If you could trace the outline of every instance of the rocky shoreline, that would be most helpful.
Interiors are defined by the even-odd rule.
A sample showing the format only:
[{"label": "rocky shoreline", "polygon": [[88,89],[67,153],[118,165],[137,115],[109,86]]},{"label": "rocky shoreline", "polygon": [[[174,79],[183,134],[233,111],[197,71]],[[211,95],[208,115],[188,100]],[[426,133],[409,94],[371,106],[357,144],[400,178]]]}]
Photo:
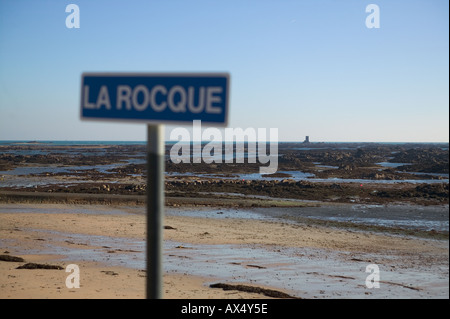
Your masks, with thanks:
[{"label": "rocky shoreline", "polygon": [[[164,278],[166,298],[261,298],[256,292],[280,291],[299,298],[448,298],[448,145],[314,144],[280,143],[278,172],[270,176],[258,176],[259,164],[240,163],[224,164],[174,164],[166,157],[164,241],[167,245],[165,257],[169,260]],[[0,261],[0,272],[7,274],[2,283],[3,298],[103,298],[144,297],[143,265],[136,269],[130,266],[145,259],[144,245],[146,224],[146,158],[144,145],[59,145],[31,143],[0,145],[0,197],[3,253],[18,257],[37,265],[76,263],[83,271],[83,290],[64,289],[65,271],[49,269],[18,270],[19,262]],[[367,264],[381,265],[383,289],[368,291],[364,284]],[[216,287],[237,289],[230,292],[208,287],[213,283],[222,283]],[[113,261],[130,263],[117,265]]]},{"label": "rocky shoreline", "polygon": [[[365,143],[280,143],[278,173],[271,175],[257,176],[261,164],[251,163],[185,163],[175,164],[169,159],[170,145],[166,145],[166,176],[165,187],[167,196],[192,198],[204,193],[236,194],[347,203],[382,203],[405,202],[426,205],[448,204],[449,193],[448,174],[449,157],[448,144],[387,144]],[[0,191],[134,195],[144,195],[146,190],[146,145],[66,145],[13,143],[0,145]],[[25,181],[18,185],[14,185],[14,179]],[[296,176],[301,173],[305,175],[300,179]],[[253,174],[257,177],[249,178]]]},{"label": "rocky shoreline", "polygon": [[[343,203],[365,203],[380,204],[404,202],[423,205],[439,205],[448,204],[449,184],[411,184],[381,185],[377,184],[363,185],[356,183],[322,183],[298,182],[286,180],[264,181],[212,180],[205,181],[197,180],[187,180],[185,181],[165,181],[166,196],[175,197],[195,198],[202,194],[200,197],[208,197],[204,194],[218,194],[224,198],[238,194],[260,196],[271,198],[278,198]],[[12,189],[8,188],[0,188],[0,192],[5,191],[50,193],[137,195],[146,195],[146,184],[102,183],[85,183],[73,185],[52,185],[36,186],[31,189],[23,188]]]}]

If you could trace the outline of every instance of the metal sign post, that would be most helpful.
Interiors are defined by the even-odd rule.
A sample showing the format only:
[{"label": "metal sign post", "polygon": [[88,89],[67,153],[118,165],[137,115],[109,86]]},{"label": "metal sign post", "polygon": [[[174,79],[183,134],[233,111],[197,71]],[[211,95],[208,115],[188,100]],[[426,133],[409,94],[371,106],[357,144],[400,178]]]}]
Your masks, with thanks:
[{"label": "metal sign post", "polygon": [[147,283],[146,294],[148,299],[160,299],[162,296],[162,254],[164,211],[164,153],[165,149],[164,134],[164,125],[155,125],[149,124],[147,127],[147,259]]}]

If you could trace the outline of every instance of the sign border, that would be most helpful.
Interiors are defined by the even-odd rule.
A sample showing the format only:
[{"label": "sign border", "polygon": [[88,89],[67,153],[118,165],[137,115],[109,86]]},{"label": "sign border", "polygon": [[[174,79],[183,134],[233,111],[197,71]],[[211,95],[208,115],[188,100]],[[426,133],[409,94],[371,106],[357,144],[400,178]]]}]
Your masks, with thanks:
[{"label": "sign border", "polygon": [[217,127],[227,127],[229,119],[230,89],[230,80],[231,78],[230,73],[226,72],[84,72],[81,74],[80,91],[80,113],[79,113],[81,121],[89,121],[109,122],[135,124],[156,124],[179,125],[192,125],[193,121],[160,120],[142,119],[130,119],[112,118],[100,117],[96,118],[83,116],[83,88],[84,78],[87,76],[115,77],[119,76],[134,77],[214,77],[225,77],[227,81],[226,87],[225,120],[224,122],[215,122],[203,121],[201,118],[197,119],[202,121],[202,123]]}]

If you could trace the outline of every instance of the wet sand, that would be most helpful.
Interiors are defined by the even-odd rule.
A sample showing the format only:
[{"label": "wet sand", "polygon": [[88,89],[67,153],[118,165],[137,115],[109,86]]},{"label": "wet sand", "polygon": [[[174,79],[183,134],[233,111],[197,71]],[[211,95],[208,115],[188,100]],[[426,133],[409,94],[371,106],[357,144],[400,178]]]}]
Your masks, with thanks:
[{"label": "wet sand", "polygon": [[[175,164],[166,158],[166,212],[164,236],[164,298],[267,298],[263,294],[209,288],[214,283],[240,284],[276,290],[300,298],[448,298],[449,267],[448,250],[448,145],[410,144],[399,145],[379,144],[280,143],[278,173],[271,176],[258,175],[259,165],[247,163],[217,164]],[[145,198],[146,188],[145,145],[59,145],[50,143],[12,144],[0,145],[0,255],[23,257],[24,262],[0,261],[0,298],[143,298],[145,289]],[[76,263],[80,268],[81,289],[68,289],[64,283],[68,274],[64,270],[34,269],[16,269],[28,262],[65,266]],[[366,266],[374,264],[380,269],[380,289],[366,288]]]},{"label": "wet sand", "polygon": [[[165,257],[164,298],[267,298],[260,294],[209,288],[209,284],[221,282],[246,284],[278,290],[299,298],[448,298],[448,240],[426,239],[417,237],[316,225],[297,221],[257,218],[216,218],[179,214],[179,208],[169,208],[165,220],[164,240]],[[79,264],[81,287],[69,289],[64,285],[68,274],[63,270],[37,270],[15,269],[25,263],[0,261],[0,298],[143,298],[145,289],[145,266],[144,261],[145,217],[142,207],[134,206],[35,204],[0,204],[0,254],[24,257],[25,261],[59,265],[64,268],[69,264]],[[379,265],[380,272],[380,289],[366,288],[366,267],[371,264]],[[218,208],[213,213],[219,217],[224,213]]]}]

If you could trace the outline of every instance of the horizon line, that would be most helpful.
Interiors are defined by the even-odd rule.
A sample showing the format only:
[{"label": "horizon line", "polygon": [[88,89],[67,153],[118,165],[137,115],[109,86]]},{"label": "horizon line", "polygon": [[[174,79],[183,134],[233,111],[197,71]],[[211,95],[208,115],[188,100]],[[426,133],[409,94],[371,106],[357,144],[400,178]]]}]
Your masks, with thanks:
[{"label": "horizon line", "polygon": [[[396,144],[449,144],[449,141],[312,141],[306,142],[299,140],[282,140],[277,143],[292,143],[309,144],[332,143],[373,143]],[[124,143],[128,142],[139,143],[144,143],[148,140],[105,140],[69,139],[7,139],[0,139],[0,142],[10,142],[15,143],[19,142],[26,143],[30,143],[30,144],[34,142],[38,143],[51,142],[119,142]],[[165,142],[172,142],[189,143],[182,141],[166,139]],[[192,142],[214,142],[209,140],[193,140]],[[236,141],[226,140],[217,143],[228,142],[238,142]],[[247,140],[243,142],[258,142],[257,140],[253,140],[247,141]],[[270,141],[266,141],[266,143],[270,143]]]}]

